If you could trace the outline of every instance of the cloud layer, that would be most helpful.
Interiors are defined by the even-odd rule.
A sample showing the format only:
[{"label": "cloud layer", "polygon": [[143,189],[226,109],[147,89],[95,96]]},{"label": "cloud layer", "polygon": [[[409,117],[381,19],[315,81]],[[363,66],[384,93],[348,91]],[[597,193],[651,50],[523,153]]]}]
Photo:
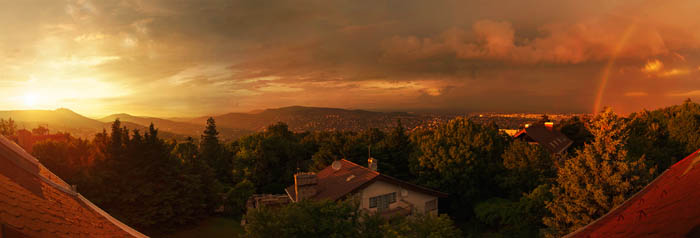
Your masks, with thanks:
[{"label": "cloud layer", "polygon": [[407,0],[365,1],[336,0],[268,1],[167,1],[118,0],[108,1],[79,0],[45,1],[32,0],[16,3],[0,2],[0,18],[4,23],[0,30],[0,92],[11,98],[0,103],[1,108],[28,108],[21,101],[27,95],[41,94],[37,108],[69,107],[86,114],[97,115],[119,112],[161,116],[201,115],[293,105],[306,105],[395,110],[586,112],[591,111],[603,68],[612,58],[616,59],[602,102],[626,112],[678,103],[685,97],[699,99],[700,33],[700,2],[688,0],[674,1],[565,1],[545,0],[523,1],[509,0],[429,1]]}]

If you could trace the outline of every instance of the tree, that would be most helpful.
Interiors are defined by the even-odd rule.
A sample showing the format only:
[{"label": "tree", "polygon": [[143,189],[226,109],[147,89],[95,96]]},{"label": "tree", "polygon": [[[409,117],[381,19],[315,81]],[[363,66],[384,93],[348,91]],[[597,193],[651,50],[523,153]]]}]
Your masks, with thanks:
[{"label": "tree", "polygon": [[264,207],[249,210],[245,217],[247,223],[244,236],[252,238],[261,237],[341,237],[356,238],[405,237],[425,237],[446,238],[461,237],[461,233],[454,225],[451,219],[445,215],[438,216],[430,215],[411,217],[397,217],[390,219],[385,219],[375,214],[369,214],[362,211],[355,200],[350,199],[342,202],[328,201],[305,201],[289,204],[280,208],[270,208]]},{"label": "tree", "polygon": [[247,200],[254,194],[255,190],[255,185],[251,182],[246,179],[244,179],[233,187],[229,189],[226,194],[225,208],[225,212],[229,215],[237,217],[244,214],[246,207]]},{"label": "tree", "polygon": [[293,176],[300,168],[304,168],[311,156],[300,143],[299,137],[288,129],[287,125],[283,123],[272,125],[264,132],[244,137],[239,140],[238,145],[239,150],[236,155],[236,166],[234,169],[237,178],[246,178],[254,184],[257,192],[274,194],[284,190],[288,186],[293,183]]},{"label": "tree", "polygon": [[503,165],[501,155],[507,142],[507,138],[501,135],[497,129],[474,123],[464,118],[456,118],[430,132],[417,134],[412,138],[418,146],[418,153],[416,158],[411,161],[412,170],[417,176],[420,183],[450,194],[448,206],[444,206],[455,216],[463,218],[469,217],[473,211],[470,205],[480,200],[491,197],[500,193],[499,184],[497,177],[503,173]]},{"label": "tree", "polygon": [[556,176],[556,163],[549,152],[539,145],[533,145],[520,140],[514,140],[503,154],[503,165],[508,172],[503,176],[503,186],[509,193],[509,195],[519,197],[524,193],[530,191],[540,185],[545,183]]},{"label": "tree", "polygon": [[37,135],[42,135],[40,136],[48,135],[49,133],[49,129],[45,127],[41,126],[37,126],[39,127],[32,129],[32,134]]},{"label": "tree", "polygon": [[593,119],[588,130],[595,136],[592,142],[585,144],[584,148],[574,157],[566,161],[563,167],[558,170],[555,186],[551,189],[554,199],[545,206],[553,215],[543,219],[544,224],[548,226],[546,233],[547,237],[557,237],[574,231],[606,213],[612,208],[621,204],[630,196],[649,182],[654,171],[646,168],[644,157],[638,158],[629,158],[625,147],[628,136],[628,130],[626,122],[620,118],[607,107]]},{"label": "tree", "polygon": [[453,222],[447,215],[443,214],[438,216],[432,215],[417,215],[414,217],[402,217],[387,221],[381,228],[382,232],[382,237],[389,238],[419,237],[434,238],[455,238],[462,237],[461,231],[455,227]]},{"label": "tree", "polygon": [[[309,151],[315,151],[311,157],[312,161],[309,169],[313,171],[320,170],[328,166],[335,160],[344,159],[360,164],[366,163],[368,152],[369,141],[372,141],[366,133],[359,134],[354,132],[348,131],[339,132],[338,130],[333,132],[310,132],[303,138],[302,142]],[[375,144],[372,149],[372,154],[375,155],[382,152],[377,150],[378,148]]]},{"label": "tree", "polygon": [[152,123],[144,134],[134,129],[130,136],[127,128],[120,128],[120,122],[116,119],[112,126],[112,131],[110,135],[98,134],[93,141],[97,148],[105,148],[103,159],[95,160],[95,166],[90,169],[90,177],[84,181],[81,191],[85,196],[115,217],[129,225],[137,228],[146,232],[160,232],[169,230],[181,225],[189,224],[200,219],[207,214],[207,210],[202,211],[205,198],[199,197],[202,193],[199,176],[194,176],[185,169],[182,161],[193,158],[191,145],[182,147],[179,154],[173,152],[175,145],[158,137],[158,131]]},{"label": "tree", "polygon": [[355,227],[359,227],[359,218],[357,205],[350,201],[337,203],[333,201],[326,201],[318,202],[304,201],[297,203],[292,203],[279,209],[269,208],[262,208],[249,210],[245,217],[246,223],[244,237],[254,238],[260,237],[357,237]]},{"label": "tree", "polygon": [[206,161],[207,165],[214,170],[215,176],[221,183],[231,186],[234,184],[231,172],[233,168],[232,161],[232,156],[221,144],[218,137],[219,133],[217,130],[215,121],[211,116],[207,121],[207,125],[201,136],[200,147],[200,155],[203,160]]},{"label": "tree", "polygon": [[183,175],[182,186],[185,187],[190,195],[184,198],[190,200],[191,205],[195,205],[195,210],[191,215],[197,217],[205,217],[211,214],[221,203],[219,194],[221,193],[222,187],[216,178],[213,169],[198,155],[198,148],[191,137],[183,143],[178,144],[173,151],[175,157],[183,166]]},{"label": "tree", "polygon": [[664,171],[681,158],[686,155],[685,152],[686,149],[683,144],[675,140],[670,137],[669,128],[670,119],[664,111],[667,109],[663,109],[650,112],[646,110],[638,113],[634,113],[630,115],[630,123],[629,121],[630,134],[626,148],[628,149],[630,156],[635,157],[645,156],[648,166],[655,167],[660,171]]},{"label": "tree", "polygon": [[402,125],[400,119],[395,126],[386,136],[382,142],[382,145],[386,151],[381,159],[382,174],[384,173],[402,180],[408,180],[412,178],[410,171],[409,163],[410,153],[414,150],[414,146],[410,140],[410,136],[406,133],[405,129]]},{"label": "tree", "polygon": [[78,139],[69,136],[67,141],[62,141],[48,140],[39,142],[33,146],[32,153],[38,160],[55,174],[67,182],[74,185],[80,183],[85,177],[87,172],[92,166],[94,155],[93,147],[88,140]]},{"label": "tree", "polygon": [[567,152],[574,152],[578,149],[582,148],[584,144],[592,140],[593,137],[586,127],[586,120],[577,116],[575,116],[566,120],[562,120],[560,123],[556,124],[556,129],[565,135],[574,142],[572,144],[569,148]]},{"label": "tree", "polygon": [[550,185],[543,184],[537,187],[530,192],[525,194],[516,201],[500,198],[492,198],[476,205],[474,209],[476,218],[490,228],[489,230],[495,230],[503,237],[539,237],[540,231],[544,226],[542,223],[542,218],[550,214],[545,206],[546,202],[551,200]]},{"label": "tree", "polygon": [[8,118],[8,120],[2,119],[0,117],[0,135],[7,136],[11,136],[15,134],[16,130],[16,126],[14,121],[12,118]]},{"label": "tree", "polygon": [[682,105],[671,107],[669,113],[671,116],[668,126],[669,135],[671,139],[683,145],[685,150],[683,154],[690,154],[700,148],[700,105],[692,102],[689,98]]}]

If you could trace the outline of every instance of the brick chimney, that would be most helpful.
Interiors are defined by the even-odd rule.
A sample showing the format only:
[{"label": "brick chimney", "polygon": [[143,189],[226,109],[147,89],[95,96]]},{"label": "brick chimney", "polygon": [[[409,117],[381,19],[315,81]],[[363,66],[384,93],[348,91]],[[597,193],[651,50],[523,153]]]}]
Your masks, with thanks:
[{"label": "brick chimney", "polygon": [[553,128],[554,123],[552,122],[545,122],[544,125],[550,132],[551,130],[552,132]]},{"label": "brick chimney", "polygon": [[371,158],[371,156],[368,160],[368,168],[372,170],[373,171],[378,171],[378,160],[374,158]]},{"label": "brick chimney", "polygon": [[310,172],[308,173],[298,173],[294,175],[295,182],[295,186],[296,200],[297,202],[311,198],[317,194],[317,185],[318,181],[317,177],[315,173]]}]

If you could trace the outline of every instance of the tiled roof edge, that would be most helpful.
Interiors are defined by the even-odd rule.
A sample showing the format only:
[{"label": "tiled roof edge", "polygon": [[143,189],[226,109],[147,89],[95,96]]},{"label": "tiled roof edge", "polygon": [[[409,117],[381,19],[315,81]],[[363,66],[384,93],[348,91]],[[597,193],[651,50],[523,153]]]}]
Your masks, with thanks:
[{"label": "tiled roof edge", "polygon": [[[124,231],[138,238],[148,238],[148,237],[114,218],[103,210],[78,193],[65,186],[60,185],[50,179],[43,176],[28,169],[24,166],[18,166],[36,176],[50,186],[75,198],[89,207],[93,210]],[[0,144],[5,147],[10,149],[23,159],[40,167],[44,167],[36,158],[29,154],[23,149],[5,137],[0,134]],[[56,176],[49,170],[46,170],[62,182],[66,184],[60,177]],[[16,160],[9,159],[15,163],[19,163]]]},{"label": "tiled roof edge", "polygon": [[116,226],[120,228],[124,231],[135,237],[140,238],[147,238],[149,237],[139,232],[127,225],[123,223],[116,219],[106,212],[91,202],[80,194],[76,192],[76,197],[82,202],[91,208],[91,209],[99,214],[104,217]]},{"label": "tiled roof edge", "polygon": [[381,173],[377,171],[372,170],[366,167],[345,159],[341,159],[347,162],[358,166],[375,174],[375,177],[367,181],[351,191],[350,193],[354,192],[365,187],[379,179],[383,179],[387,181],[393,182],[397,184],[402,184],[412,188],[415,190],[420,190],[425,193],[433,194],[439,197],[447,197],[448,194],[429,188],[398,179]]},{"label": "tiled roof edge", "polygon": [[683,159],[683,160],[677,162],[673,165],[667,169],[648,184],[622,203],[619,205],[613,208],[605,214],[597,219],[582,227],[573,232],[569,233],[561,238],[568,238],[576,236],[579,233],[585,231],[589,227],[599,222],[605,218],[609,215],[615,212],[620,208],[626,205],[631,201],[637,199],[644,192],[653,185],[655,185],[658,180],[666,175],[666,173],[670,171],[676,165],[691,157],[700,153],[700,150],[697,150]]}]

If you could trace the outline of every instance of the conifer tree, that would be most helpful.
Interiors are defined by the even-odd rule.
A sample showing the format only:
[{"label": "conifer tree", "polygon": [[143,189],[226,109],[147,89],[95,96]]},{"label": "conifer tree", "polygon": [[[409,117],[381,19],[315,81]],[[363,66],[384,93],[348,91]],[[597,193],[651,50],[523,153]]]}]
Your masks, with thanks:
[{"label": "conifer tree", "polygon": [[410,138],[400,120],[397,121],[397,126],[392,129],[386,136],[383,141],[383,146],[386,147],[386,154],[384,158],[385,161],[383,167],[387,168],[382,172],[400,179],[405,180],[411,179],[409,163],[408,163],[410,154],[413,149]]},{"label": "conifer tree", "polygon": [[653,170],[649,170],[645,167],[644,158],[628,158],[625,146],[628,135],[627,123],[608,108],[607,108],[592,120],[589,126],[589,130],[594,137],[593,142],[585,144],[584,148],[574,157],[566,161],[563,167],[559,169],[555,185],[551,190],[554,198],[551,202],[547,202],[547,208],[553,216],[543,218],[543,223],[549,227],[544,232],[547,237],[559,237],[574,231],[600,217],[613,208],[621,204],[650,181]]},{"label": "conifer tree", "polygon": [[233,184],[232,177],[232,165],[231,156],[228,156],[219,140],[219,133],[217,130],[215,120],[210,117],[207,121],[207,125],[201,137],[200,146],[200,157],[206,162],[209,167],[213,169],[216,177],[222,183],[231,185]]}]

